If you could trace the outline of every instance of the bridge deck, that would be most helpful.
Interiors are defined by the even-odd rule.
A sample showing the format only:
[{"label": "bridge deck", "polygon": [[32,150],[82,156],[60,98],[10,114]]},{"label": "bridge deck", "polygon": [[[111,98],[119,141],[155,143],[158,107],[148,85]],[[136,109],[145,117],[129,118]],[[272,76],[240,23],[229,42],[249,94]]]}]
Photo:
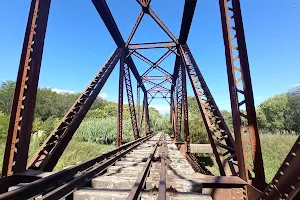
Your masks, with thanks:
[{"label": "bridge deck", "polygon": [[[188,200],[204,199],[208,200],[212,199],[209,195],[201,194],[202,188],[202,181],[193,180],[193,175],[195,172],[186,160],[180,153],[177,148],[168,135],[162,134],[157,134],[147,141],[126,155],[113,166],[108,167],[107,172],[100,176],[95,177],[91,182],[91,187],[87,187],[79,190],[74,193],[74,199],[77,200],[97,199],[110,200],[112,199],[117,200],[126,199],[135,186],[139,183],[138,178],[144,173],[148,174],[145,179],[145,185],[141,193],[142,199],[157,199],[160,191],[164,184],[162,172],[165,170],[166,180],[166,199],[179,200],[190,199]],[[166,165],[162,164],[161,158],[165,149],[166,156]],[[150,163],[149,170],[144,170],[148,164],[148,160],[152,153],[154,153]]]}]

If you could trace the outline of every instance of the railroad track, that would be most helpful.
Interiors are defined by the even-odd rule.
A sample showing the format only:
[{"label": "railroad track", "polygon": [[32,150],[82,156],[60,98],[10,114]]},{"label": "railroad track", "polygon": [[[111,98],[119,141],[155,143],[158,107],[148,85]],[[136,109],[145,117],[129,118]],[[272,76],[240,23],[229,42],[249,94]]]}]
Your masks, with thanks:
[{"label": "railroad track", "polygon": [[22,183],[10,189],[11,191],[0,195],[0,199],[26,199],[30,198],[43,199],[58,199],[62,198],[78,200],[86,200],[90,199],[97,200],[118,200],[125,199],[129,200],[136,199],[157,199],[162,200],[166,199],[177,200],[212,199],[209,195],[201,194],[202,188],[202,183],[196,180],[192,180],[195,172],[178,150],[168,135],[159,132],[159,134],[148,136],[126,144],[116,149],[90,160],[69,168],[57,173],[43,175],[39,174],[40,179],[34,181],[27,185]]}]

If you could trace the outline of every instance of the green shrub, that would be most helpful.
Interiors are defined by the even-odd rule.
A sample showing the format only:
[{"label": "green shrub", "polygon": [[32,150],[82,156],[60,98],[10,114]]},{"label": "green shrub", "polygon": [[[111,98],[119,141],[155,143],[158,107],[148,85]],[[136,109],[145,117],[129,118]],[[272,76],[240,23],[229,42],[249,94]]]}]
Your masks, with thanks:
[{"label": "green shrub", "polygon": [[[90,118],[83,121],[74,136],[74,139],[78,141],[82,141],[95,142],[102,144],[114,144],[116,139],[117,133],[117,118],[115,117],[109,117],[107,118],[101,118],[103,119],[95,118]],[[127,142],[133,139],[133,132],[131,123],[130,119],[125,119],[127,120],[123,120],[123,142]]]},{"label": "green shrub", "polygon": [[3,140],[7,139],[6,138],[7,133],[8,129],[9,120],[9,116],[5,115],[1,110],[0,113],[0,141]]}]

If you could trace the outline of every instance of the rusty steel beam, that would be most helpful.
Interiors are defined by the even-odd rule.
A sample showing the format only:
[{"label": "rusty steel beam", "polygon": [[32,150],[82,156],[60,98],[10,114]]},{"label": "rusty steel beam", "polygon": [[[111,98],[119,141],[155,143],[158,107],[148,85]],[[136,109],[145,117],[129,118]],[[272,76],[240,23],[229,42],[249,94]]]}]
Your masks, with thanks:
[{"label": "rusty steel beam", "polygon": [[260,197],[261,200],[266,200],[281,199],[290,200],[295,199],[295,200],[300,198],[300,135],[298,138],[285,159],[275,175],[273,179],[263,192]]},{"label": "rusty steel beam", "polygon": [[[100,16],[105,24],[116,44],[119,48],[123,48],[125,47],[125,43],[113,17],[107,4],[105,0],[92,0],[93,3]],[[127,56],[129,57],[126,57],[126,62],[129,64],[131,71],[135,77],[137,81],[141,86],[141,89],[145,92],[146,92],[146,88],[144,86],[142,82],[139,74],[133,61],[131,56]],[[129,53],[128,49],[126,47],[125,51],[125,55],[128,55]]]},{"label": "rusty steel beam", "polygon": [[[60,171],[56,173],[53,173],[48,176],[41,178],[23,186],[0,195],[0,199],[6,200],[19,199],[33,199],[37,197],[41,199],[60,199],[71,193],[75,192],[79,188],[86,184],[94,177],[100,173],[106,170],[109,166],[113,165],[116,161],[120,159],[135,148],[153,136],[154,135],[149,135],[149,136],[140,138],[137,140],[129,142],[121,146],[110,151],[104,153],[96,157],[80,163],[76,165]],[[4,187],[9,188],[5,183],[0,182],[0,190]],[[14,185],[8,185],[11,186],[16,186]]]},{"label": "rusty steel beam", "polygon": [[178,44],[177,38],[176,37],[168,28],[158,16],[149,6],[147,10],[148,11],[144,11],[151,16],[154,20],[162,29],[172,40],[174,42],[177,44]]},{"label": "rusty steel beam", "polygon": [[170,82],[171,82],[171,80],[172,78],[168,76],[145,76],[143,77],[142,78],[143,83],[144,82],[150,80],[166,80]]},{"label": "rusty steel beam", "polygon": [[[242,18],[239,0],[219,0],[223,34],[228,78],[231,103],[234,132],[237,152],[236,152],[239,165],[239,176],[244,180],[248,182],[260,190],[263,190],[265,186],[265,178],[263,162],[259,136],[253,94],[250,72],[246,45]],[[244,106],[246,107],[246,113],[241,113]],[[255,177],[248,177],[252,172]],[[245,120],[246,124],[241,123]]]},{"label": "rusty steel beam", "polygon": [[138,83],[137,85],[137,120],[139,132],[140,132],[140,88]]},{"label": "rusty steel beam", "polygon": [[187,45],[182,45],[180,48],[180,52],[182,59],[183,63],[186,67],[193,90],[203,119],[204,124],[206,128],[208,135],[219,169],[221,175],[236,175],[235,162],[235,153],[236,151],[234,141],[231,134],[228,129],[223,118],[205,81],[190,51]]},{"label": "rusty steel beam", "polygon": [[38,0],[32,0],[31,3],[23,45],[16,84],[8,132],[2,170],[2,176],[9,176],[15,173],[21,172],[26,169],[30,139],[35,107],[37,90],[43,52],[44,42],[46,31],[50,6],[51,0],[46,0],[42,1]]},{"label": "rusty steel beam", "polygon": [[129,44],[128,47],[130,50],[144,49],[148,49],[163,48],[169,48],[176,47],[176,43],[175,43],[171,41],[172,42],[157,42],[141,43],[133,44]]},{"label": "rusty steel beam", "polygon": [[176,114],[177,118],[177,124],[175,137],[175,141],[179,141],[181,138],[180,139],[181,134],[182,120],[182,97],[183,99],[182,90],[183,87],[182,82],[182,70],[180,66],[177,67],[179,67],[178,76],[176,83],[175,93],[176,97],[176,99],[177,107],[176,105],[177,110]]},{"label": "rusty steel beam", "polygon": [[186,44],[188,37],[191,25],[193,18],[193,17],[197,2],[197,0],[185,0],[184,10],[182,19],[180,33],[179,40],[178,40],[180,44]]},{"label": "rusty steel beam", "polygon": [[146,135],[150,134],[151,131],[149,130],[151,129],[150,124],[149,109],[148,107],[149,103],[148,105],[148,100],[147,93],[144,93],[144,98],[145,114],[145,131]]},{"label": "rusty steel beam", "polygon": [[143,10],[142,10],[139,15],[137,20],[131,32],[127,41],[125,45],[125,47],[129,47],[128,46],[134,35],[144,15],[144,14]]},{"label": "rusty steel beam", "polygon": [[155,153],[159,143],[159,140],[155,145],[146,162],[145,163],[143,168],[131,190],[126,200],[136,200],[140,197],[143,190],[145,183],[146,185],[146,180],[149,174],[151,166],[152,166],[152,161],[153,163]]},{"label": "rusty steel beam", "polygon": [[35,155],[30,162],[28,166],[31,169],[46,171],[52,171],[65,149],[72,138],[77,129],[98,95],[109,76],[117,63],[122,53],[122,49],[118,48],[108,60],[105,64],[96,75],[95,77],[86,89],[76,101],[66,114],[60,123],[51,133],[45,141],[41,146]]},{"label": "rusty steel beam", "polygon": [[166,163],[167,157],[166,155],[167,151],[165,134],[162,134],[161,139],[160,156],[161,165],[160,172],[160,178],[159,185],[158,190],[159,188],[158,195],[158,199],[161,200],[166,200],[166,194],[167,188],[166,190],[167,174],[167,165]]},{"label": "rusty steel beam", "polygon": [[151,2],[151,0],[135,0],[143,7],[148,7]]},{"label": "rusty steel beam", "polygon": [[123,124],[123,99],[124,81],[124,64],[125,60],[124,53],[120,58],[120,64],[119,79],[119,83],[118,100],[118,126],[117,133],[116,146],[118,147],[122,145]]},{"label": "rusty steel beam", "polygon": [[130,111],[132,126],[135,140],[139,138],[140,136],[138,127],[138,123],[137,121],[135,108],[132,87],[130,75],[129,65],[126,63],[124,63],[124,73],[125,85],[127,93],[128,103]]},{"label": "rusty steel beam", "polygon": [[189,153],[190,151],[190,136],[189,129],[188,112],[188,105],[187,94],[186,77],[186,70],[184,65],[182,63],[180,67],[181,67],[182,85],[182,105],[183,111],[184,129],[184,149],[185,147],[184,151],[185,153]]}]

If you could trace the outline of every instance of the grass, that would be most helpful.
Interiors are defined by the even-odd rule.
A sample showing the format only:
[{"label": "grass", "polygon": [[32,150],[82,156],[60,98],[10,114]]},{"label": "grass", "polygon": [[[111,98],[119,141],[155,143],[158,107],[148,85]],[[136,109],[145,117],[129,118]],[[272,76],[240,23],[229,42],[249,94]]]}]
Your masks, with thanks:
[{"label": "grass", "polygon": [[[72,140],[67,147],[56,166],[54,170],[54,171],[58,171],[70,165],[73,165],[80,161],[84,161],[94,157],[114,148],[116,147],[113,145],[105,145],[96,143],[86,142],[80,142]],[[0,141],[0,173],[1,175],[2,168],[5,143],[4,141]],[[31,145],[29,153],[29,157],[32,157],[37,147],[38,146],[33,143]]]},{"label": "grass", "polygon": [[[261,137],[262,151],[263,155],[266,178],[267,183],[271,181],[286,156],[295,142],[298,136],[290,134],[261,134],[260,139]],[[80,161],[83,161],[96,156],[114,148],[114,145],[105,145],[97,143],[91,142],[81,142],[72,140],[66,149],[54,170],[58,171],[70,165],[73,165]],[[2,170],[2,163],[5,145],[5,141],[0,141],[0,167]],[[35,151],[38,146],[33,141],[30,149],[29,156],[31,157]],[[212,165],[211,167],[207,167],[215,174],[218,175],[218,169],[216,165]],[[206,162],[212,162],[211,160]]]},{"label": "grass", "polygon": [[[266,178],[266,182],[269,183],[272,179],[284,160],[291,148],[295,142],[298,136],[294,134],[273,134],[268,133],[268,134],[260,134],[262,152],[263,156],[265,174]],[[214,157],[209,158],[208,155],[201,155],[201,160],[208,165],[207,166],[207,167],[213,174],[218,175],[219,171],[217,166],[214,160]]]}]

